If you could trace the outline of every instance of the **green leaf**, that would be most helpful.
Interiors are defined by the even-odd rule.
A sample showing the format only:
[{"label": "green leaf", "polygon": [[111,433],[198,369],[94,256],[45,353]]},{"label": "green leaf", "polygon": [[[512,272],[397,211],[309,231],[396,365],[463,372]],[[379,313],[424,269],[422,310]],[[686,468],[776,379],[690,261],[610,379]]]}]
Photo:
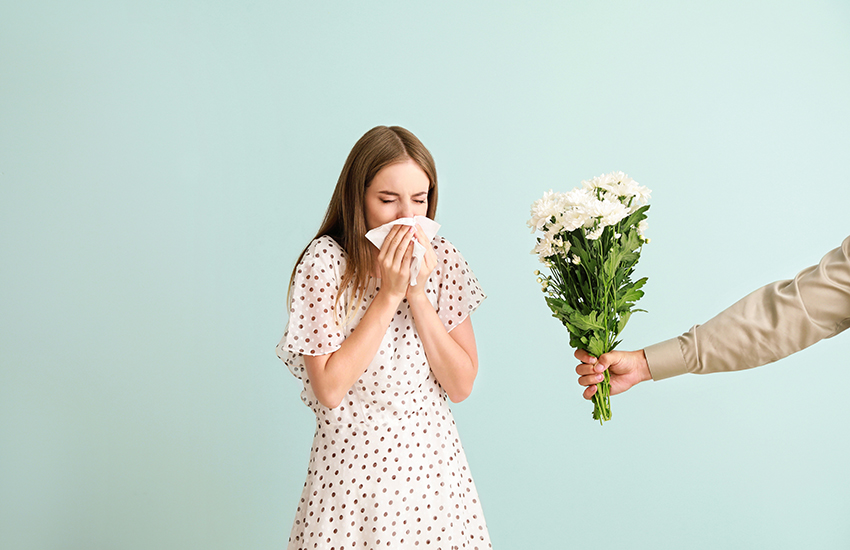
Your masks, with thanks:
[{"label": "green leaf", "polygon": [[583,315],[577,312],[573,313],[570,317],[570,322],[580,330],[585,331],[605,331],[606,327],[598,317],[597,311],[593,311],[588,315]]},{"label": "green leaf", "polygon": [[618,323],[617,330],[617,334],[622,333],[631,315],[631,311],[626,311],[620,315],[620,319]]},{"label": "green leaf", "polygon": [[626,291],[622,298],[623,302],[629,302],[633,303],[639,300],[645,293],[641,290],[637,290],[633,287]]},{"label": "green leaf", "polygon": [[607,351],[609,351],[605,349],[605,341],[596,334],[594,334],[589,341],[587,346],[586,351],[592,355],[598,357]]},{"label": "green leaf", "polygon": [[620,221],[617,225],[621,230],[619,232],[622,234],[628,228],[632,226],[637,226],[639,223],[641,221],[647,217],[646,213],[650,207],[649,204],[641,207],[624,219]]}]

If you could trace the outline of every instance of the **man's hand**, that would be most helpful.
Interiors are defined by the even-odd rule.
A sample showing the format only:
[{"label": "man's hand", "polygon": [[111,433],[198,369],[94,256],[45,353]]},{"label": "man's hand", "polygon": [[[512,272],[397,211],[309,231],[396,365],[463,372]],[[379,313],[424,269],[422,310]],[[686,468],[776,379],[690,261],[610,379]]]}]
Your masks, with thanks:
[{"label": "man's hand", "polygon": [[597,358],[593,357],[584,350],[576,350],[575,357],[581,362],[576,368],[576,372],[579,376],[578,383],[587,387],[582,394],[584,398],[590,400],[597,390],[597,384],[603,380],[605,368],[610,371],[611,395],[622,393],[638,383],[652,379],[645,354],[643,350],[633,351],[619,351],[615,350],[604,354]]}]

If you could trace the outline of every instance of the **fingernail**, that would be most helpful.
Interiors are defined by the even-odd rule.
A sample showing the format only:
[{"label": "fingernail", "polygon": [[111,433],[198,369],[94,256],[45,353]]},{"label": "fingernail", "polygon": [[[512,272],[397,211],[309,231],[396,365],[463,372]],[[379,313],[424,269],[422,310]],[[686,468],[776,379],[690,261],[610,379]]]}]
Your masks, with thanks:
[{"label": "fingernail", "polygon": [[599,364],[594,367],[594,371],[599,372],[600,372],[604,371],[604,365]]},{"label": "fingernail", "polygon": [[596,376],[596,380],[599,381],[601,381],[603,378],[604,377],[600,374]]}]

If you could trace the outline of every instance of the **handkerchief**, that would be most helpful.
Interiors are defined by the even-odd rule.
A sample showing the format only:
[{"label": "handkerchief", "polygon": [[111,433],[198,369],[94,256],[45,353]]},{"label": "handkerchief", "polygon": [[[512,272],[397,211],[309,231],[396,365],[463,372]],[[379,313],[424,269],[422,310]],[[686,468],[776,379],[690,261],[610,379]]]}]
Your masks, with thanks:
[{"label": "handkerchief", "polygon": [[[416,216],[412,218],[400,218],[371,230],[364,236],[380,250],[391,227],[395,225],[402,225],[413,226],[417,224],[421,226],[429,240],[429,241],[435,237],[441,225],[424,216]],[[423,256],[426,250],[424,246],[423,247],[415,237],[412,242],[414,246],[413,254],[410,271],[410,285],[413,286],[417,285],[416,279],[419,273]]]}]

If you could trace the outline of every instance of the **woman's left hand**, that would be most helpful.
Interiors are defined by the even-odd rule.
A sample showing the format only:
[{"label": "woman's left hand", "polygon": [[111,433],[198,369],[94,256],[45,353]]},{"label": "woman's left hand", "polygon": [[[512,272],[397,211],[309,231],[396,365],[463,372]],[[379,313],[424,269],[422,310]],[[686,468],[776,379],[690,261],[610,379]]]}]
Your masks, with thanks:
[{"label": "woman's left hand", "polygon": [[420,270],[416,280],[417,284],[413,286],[408,286],[407,295],[409,296],[413,293],[424,293],[424,286],[430,275],[437,265],[437,259],[436,254],[432,245],[426,234],[418,223],[415,227],[415,237],[421,245],[425,247],[425,252],[420,265]]}]

